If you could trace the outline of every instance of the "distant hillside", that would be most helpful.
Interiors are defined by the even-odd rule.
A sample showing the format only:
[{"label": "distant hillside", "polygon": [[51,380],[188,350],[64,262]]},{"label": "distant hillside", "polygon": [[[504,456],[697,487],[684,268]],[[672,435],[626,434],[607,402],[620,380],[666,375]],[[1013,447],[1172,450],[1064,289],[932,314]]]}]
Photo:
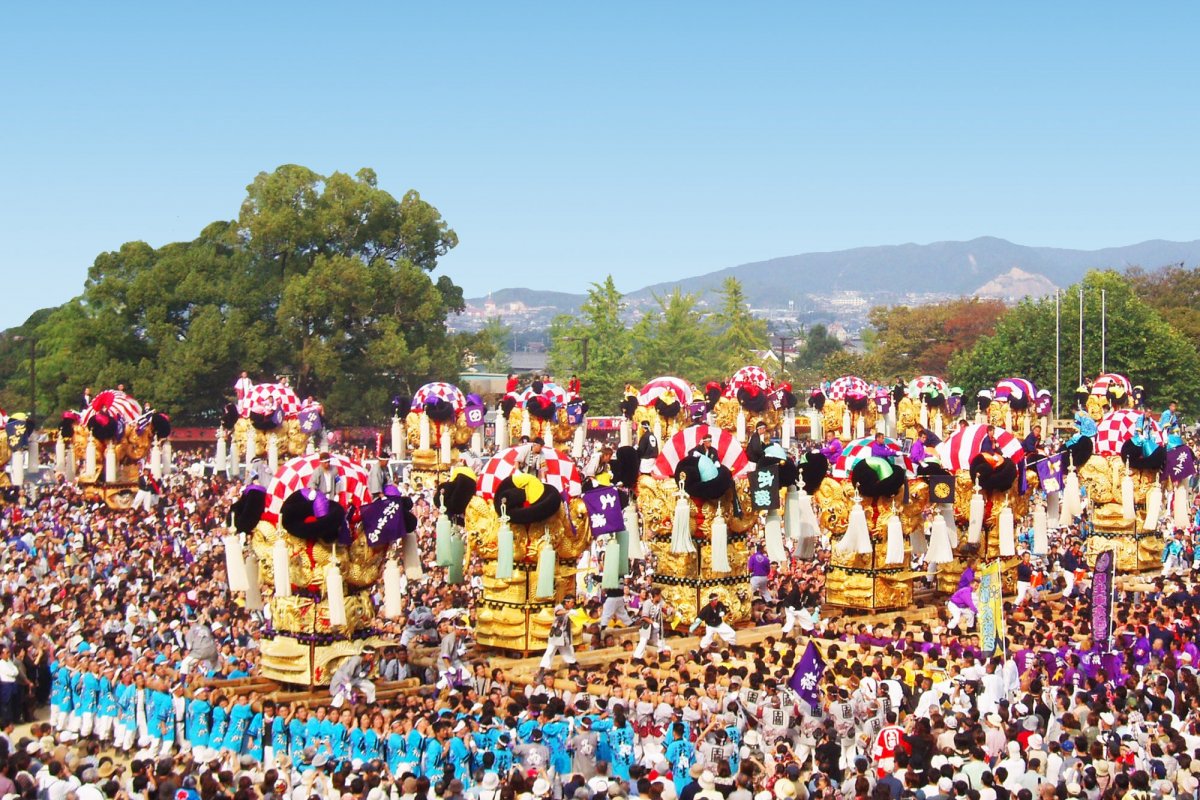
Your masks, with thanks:
[{"label": "distant hillside", "polygon": [[654,284],[631,294],[635,296],[670,292],[676,285],[686,292],[710,293],[716,290],[728,275],[741,279],[751,305],[781,307],[791,300],[799,302],[805,294],[843,290],[913,292],[941,292],[968,296],[1017,267],[1034,279],[1040,275],[1059,288],[1078,280],[1089,268],[1125,268],[1136,264],[1151,269],[1173,263],[1200,264],[1200,240],[1180,243],[1155,240],[1129,246],[1092,251],[1021,246],[995,237],[983,237],[966,242],[939,242],[926,245],[906,244],[791,256],[736,266],[677,282]]},{"label": "distant hillside", "polygon": [[[1123,247],[1091,251],[1024,246],[993,237],[982,237],[970,241],[880,246],[782,257],[761,262],[747,263],[675,282],[657,283],[629,293],[631,298],[646,299],[652,294],[667,294],[677,286],[684,291],[706,295],[716,291],[728,275],[741,279],[751,306],[783,308],[790,300],[803,305],[806,295],[852,290],[875,295],[932,292],[959,295],[978,294],[1012,300],[1028,295],[1041,296],[1079,280],[1089,268],[1111,268],[1122,270],[1135,264],[1149,270],[1181,261],[1190,266],[1200,264],[1200,241],[1176,242],[1153,240]],[[519,301],[528,306],[551,306],[565,312],[579,308],[585,295],[513,288],[498,290],[489,296],[496,305]],[[486,298],[468,299],[471,306],[482,307]]]}]

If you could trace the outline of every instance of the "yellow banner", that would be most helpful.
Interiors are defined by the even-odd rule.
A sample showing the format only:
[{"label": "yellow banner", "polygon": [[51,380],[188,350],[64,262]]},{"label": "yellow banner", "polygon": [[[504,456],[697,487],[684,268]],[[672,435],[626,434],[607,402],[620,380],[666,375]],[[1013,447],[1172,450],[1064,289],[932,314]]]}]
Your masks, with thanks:
[{"label": "yellow banner", "polygon": [[1000,563],[996,561],[982,568],[978,574],[980,579],[979,600],[979,616],[978,627],[981,649],[986,654],[993,653],[999,646],[999,641],[1005,637],[1005,623],[1003,609],[1003,596]]}]

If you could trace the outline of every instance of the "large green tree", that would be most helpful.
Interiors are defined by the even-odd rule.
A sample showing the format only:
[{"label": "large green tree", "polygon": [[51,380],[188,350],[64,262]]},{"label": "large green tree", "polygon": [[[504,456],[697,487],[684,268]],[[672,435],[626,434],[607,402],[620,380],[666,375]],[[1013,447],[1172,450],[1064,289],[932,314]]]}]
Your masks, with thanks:
[{"label": "large green tree", "polygon": [[631,333],[635,371],[640,379],[648,379],[662,375],[674,375],[698,383],[710,376],[713,356],[712,341],[698,308],[697,295],[682,293],[677,287],[670,295],[655,298],[658,309],[645,314],[635,325]]},{"label": "large green tree", "polygon": [[39,405],[56,410],[75,406],[84,385],[99,389],[123,383],[139,398],[188,422],[214,418],[242,368],[258,381],[289,373],[299,393],[320,397],[336,420],[363,422],[386,418],[392,394],[410,392],[425,381],[456,375],[464,349],[487,349],[478,337],[450,335],[444,327],[448,315],[463,310],[462,291],[446,275],[433,279],[438,259],[458,242],[436,209],[411,190],[398,199],[378,187],[374,171],[324,176],[303,167],[287,165],[253,179],[236,220],[211,223],[193,240],[156,248],[134,241],[95,258],[81,296],[50,312],[33,330],[39,341]]},{"label": "large green tree", "polygon": [[717,311],[709,317],[714,344],[713,366],[715,374],[728,376],[746,364],[756,364],[760,361],[754,356],[754,352],[769,349],[768,327],[766,321],[752,316],[741,281],[731,276],[725,279],[719,292],[720,302]]},{"label": "large green tree", "polygon": [[829,356],[842,351],[844,347],[840,340],[835,336],[829,333],[825,325],[818,323],[809,328],[803,338],[795,359],[795,370],[806,374],[812,372],[821,373]]},{"label": "large green tree", "polygon": [[1150,271],[1135,266],[1126,271],[1137,296],[1160,313],[1164,319],[1192,341],[1200,341],[1200,268],[1187,268],[1182,265],[1173,265]]},{"label": "large green tree", "polygon": [[864,376],[888,381],[897,376],[912,377],[919,374],[945,376],[951,359],[957,352],[970,349],[982,336],[992,333],[998,320],[1006,311],[1001,301],[976,298],[961,298],[939,303],[916,306],[875,307],[868,313],[872,334],[863,366],[869,374]]},{"label": "large green tree", "polygon": [[610,274],[602,283],[593,283],[588,291],[588,296],[577,315],[560,315],[553,320],[550,332],[551,344],[548,363],[553,375],[577,374],[582,382],[584,396],[588,398],[593,414],[615,413],[625,383],[635,378],[632,358],[631,333],[622,319],[625,303]]},{"label": "large green tree", "polygon": [[514,334],[510,326],[506,325],[500,317],[490,317],[479,332],[478,343],[472,353],[476,359],[476,366],[487,372],[507,374],[512,371],[512,357]]},{"label": "large green tree", "polygon": [[[1176,398],[1184,409],[1195,414],[1200,393],[1200,356],[1192,342],[1137,296],[1129,279],[1113,271],[1090,271],[1081,283],[1068,288],[1061,306],[1061,336],[1058,350],[1061,366],[1060,394],[1065,397],[1072,393],[1079,379],[1079,292],[1082,287],[1084,299],[1084,349],[1082,367],[1084,377],[1093,378],[1101,372],[1102,361],[1107,371],[1120,373],[1146,388],[1149,401],[1154,406]],[[970,350],[959,353],[950,361],[950,377],[970,393],[1008,377],[1026,377],[1053,391],[1055,385],[1056,307],[1054,298],[1024,301],[1007,312],[997,323],[994,335],[981,338]],[[1107,307],[1107,327],[1102,355],[1101,290]]]}]

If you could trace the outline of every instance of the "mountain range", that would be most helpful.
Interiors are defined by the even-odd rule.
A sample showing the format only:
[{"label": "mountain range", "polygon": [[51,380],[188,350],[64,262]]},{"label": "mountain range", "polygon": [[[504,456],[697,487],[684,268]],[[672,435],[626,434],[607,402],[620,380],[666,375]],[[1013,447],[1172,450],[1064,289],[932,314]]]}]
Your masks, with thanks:
[{"label": "mountain range", "polygon": [[[676,288],[708,298],[729,275],[740,279],[751,307],[780,308],[793,301],[798,308],[811,302],[809,295],[826,295],[841,291],[857,291],[885,301],[889,294],[898,299],[915,294],[978,295],[1010,300],[1048,294],[1080,279],[1088,269],[1140,266],[1148,270],[1182,262],[1189,266],[1200,264],[1200,240],[1185,242],[1154,240],[1126,246],[1091,251],[1019,245],[996,237],[982,237],[971,240],[866,247],[830,252],[816,252],[748,263],[681,280],[651,284],[626,294],[633,301],[669,293]],[[569,311],[577,308],[586,295],[510,287],[490,293],[490,300],[498,305],[515,302]],[[468,298],[468,304],[480,308],[489,298]]]}]

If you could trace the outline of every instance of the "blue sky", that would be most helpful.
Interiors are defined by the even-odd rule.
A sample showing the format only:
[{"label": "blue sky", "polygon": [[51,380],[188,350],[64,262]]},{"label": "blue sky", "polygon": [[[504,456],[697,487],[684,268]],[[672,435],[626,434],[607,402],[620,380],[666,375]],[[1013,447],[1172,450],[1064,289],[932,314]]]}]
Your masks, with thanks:
[{"label": "blue sky", "polygon": [[235,217],[245,188],[257,172],[296,162],[322,172],[374,167],[383,187],[398,195],[413,187],[441,210],[462,241],[441,267],[472,295],[515,284],[576,291],[612,272],[623,290],[779,255],[877,244],[1000,236],[1023,244],[1094,248],[1157,238],[1198,239],[1197,67],[1193,54],[1200,9],[1196,4],[682,3],[292,3],[26,4],[7,6],[0,34],[0,157],[5,161],[0,196],[0,264],[6,285],[0,328],[78,293],[94,256],[135,238],[155,245],[192,238],[211,220]]}]

